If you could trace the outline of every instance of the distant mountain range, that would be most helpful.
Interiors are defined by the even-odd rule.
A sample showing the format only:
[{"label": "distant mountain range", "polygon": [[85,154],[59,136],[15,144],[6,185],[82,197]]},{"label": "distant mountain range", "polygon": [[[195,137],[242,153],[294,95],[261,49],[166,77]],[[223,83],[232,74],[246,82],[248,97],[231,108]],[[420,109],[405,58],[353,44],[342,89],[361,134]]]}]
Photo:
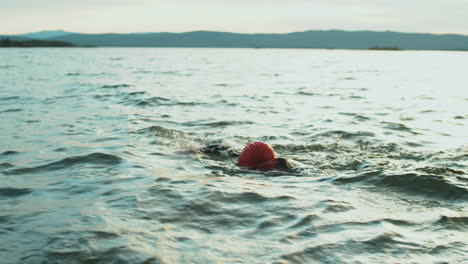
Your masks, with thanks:
[{"label": "distant mountain range", "polygon": [[58,30],[54,31],[43,31],[31,33],[25,33],[27,34],[18,35],[24,38],[36,39],[45,40],[50,38],[59,37],[70,34],[74,34],[72,32],[68,32],[61,30]]},{"label": "distant mountain range", "polygon": [[60,31],[44,31],[20,35],[0,36],[0,38],[9,38],[13,40],[38,39],[43,40],[68,42],[78,46],[125,47],[198,47],[263,48],[312,48],[335,49],[387,49],[422,50],[461,50],[468,51],[468,36],[453,34],[435,35],[437,34],[407,33],[387,31],[383,32],[369,31],[315,30],[281,34],[247,34],[206,31],[198,31],[182,33],[140,33],[118,34],[111,33],[101,34],[86,34]]}]

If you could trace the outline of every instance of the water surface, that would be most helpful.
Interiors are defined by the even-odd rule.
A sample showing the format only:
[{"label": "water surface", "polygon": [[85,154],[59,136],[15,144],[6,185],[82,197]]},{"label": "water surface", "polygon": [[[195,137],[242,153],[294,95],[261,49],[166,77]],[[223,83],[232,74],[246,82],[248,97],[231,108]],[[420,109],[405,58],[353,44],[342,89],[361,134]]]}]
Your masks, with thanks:
[{"label": "water surface", "polygon": [[[404,261],[411,263],[460,263],[467,260],[468,205],[467,156],[468,53],[456,52],[241,49],[86,48],[60,49],[12,49],[0,49],[0,241],[0,254],[4,263],[389,263]],[[237,167],[235,157],[199,154],[196,150],[208,144],[222,144],[239,153],[246,143],[257,140],[269,142],[280,156],[293,160],[299,170],[294,173],[252,171]]]}]

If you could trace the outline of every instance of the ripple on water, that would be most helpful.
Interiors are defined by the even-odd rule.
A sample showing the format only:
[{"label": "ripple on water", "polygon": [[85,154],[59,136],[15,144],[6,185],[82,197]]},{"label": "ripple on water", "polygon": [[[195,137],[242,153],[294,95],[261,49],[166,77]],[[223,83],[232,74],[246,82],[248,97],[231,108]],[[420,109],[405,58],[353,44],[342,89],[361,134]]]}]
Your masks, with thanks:
[{"label": "ripple on water", "polygon": [[3,187],[5,188],[0,188],[0,197],[6,197],[10,198],[25,195],[33,192],[32,191],[32,190],[28,188],[19,188],[7,187]]},{"label": "ripple on water", "polygon": [[19,152],[11,150],[7,150],[9,151],[4,151],[4,152],[0,154],[0,156],[8,156],[12,155],[20,153]]},{"label": "ripple on water", "polygon": [[467,229],[468,231],[468,217],[466,216],[448,216],[442,215],[439,220],[434,223],[434,225],[438,226],[439,229],[460,230],[458,231],[466,232]]},{"label": "ripple on water", "polygon": [[10,96],[6,97],[2,97],[1,96],[0,101],[15,101],[22,98],[23,97],[17,96]]},{"label": "ripple on water", "polygon": [[461,200],[468,199],[468,190],[459,184],[454,182],[455,178],[451,179],[452,178],[442,175],[436,175],[412,173],[397,174],[385,173],[382,171],[373,171],[356,175],[339,177],[334,180],[336,183],[354,184],[358,183],[367,185],[371,188],[387,189],[390,190],[403,192],[407,194],[429,196],[427,197],[451,200]]},{"label": "ripple on water", "polygon": [[6,169],[15,167],[14,165],[8,162],[3,162],[5,163],[0,163],[0,169]]},{"label": "ripple on water", "polygon": [[131,87],[131,85],[127,84],[115,84],[113,85],[103,85],[99,88],[107,89],[111,89],[122,88]]},{"label": "ripple on water", "polygon": [[0,113],[6,113],[19,112],[23,111],[23,109],[17,108],[11,108],[6,110],[0,111]]},{"label": "ripple on water", "polygon": [[345,212],[354,209],[354,207],[348,203],[344,201],[326,200],[325,201],[321,201],[319,204],[319,206],[325,206],[323,213],[334,213]]},{"label": "ripple on water", "polygon": [[416,135],[421,134],[418,132],[414,131],[414,129],[410,128],[403,124],[391,122],[382,122],[382,123],[386,129],[397,131],[407,132],[411,134]]},{"label": "ripple on water", "polygon": [[92,153],[87,155],[79,156],[68,157],[58,161],[34,167],[26,168],[20,168],[12,169],[7,171],[3,171],[4,174],[9,175],[18,175],[32,173],[41,173],[49,171],[53,171],[70,167],[80,164],[85,164],[108,165],[117,165],[123,160],[119,157],[114,155],[102,153]]},{"label": "ripple on water", "polygon": [[183,101],[179,101],[174,99],[165,98],[165,97],[156,96],[145,98],[141,98],[140,94],[141,95],[147,94],[143,92],[137,92],[133,93],[129,93],[122,99],[121,104],[126,105],[131,105],[141,107],[145,107],[168,106],[210,106],[211,104],[204,102]]},{"label": "ripple on water", "polygon": [[239,125],[246,125],[253,124],[253,122],[247,121],[214,121],[200,120],[198,121],[191,121],[183,123],[183,125],[191,127],[210,127],[214,128],[219,127],[223,127]]},{"label": "ripple on water", "polygon": [[10,69],[15,67],[15,65],[0,65],[0,69]]},{"label": "ripple on water", "polygon": [[389,231],[375,236],[371,238],[358,240],[346,239],[331,243],[321,243],[313,242],[301,249],[282,255],[281,258],[289,263],[308,263],[318,261],[324,263],[349,263],[360,262],[364,259],[371,262],[381,262],[384,255],[386,260],[392,263],[398,262],[401,260],[398,256],[412,254],[419,254],[420,251],[426,247],[416,243],[405,241],[405,237],[401,234],[393,231]]},{"label": "ripple on water", "polygon": [[344,139],[349,139],[365,137],[375,137],[375,133],[366,131],[349,132],[347,131],[339,130],[335,130],[333,131],[329,131],[317,134],[312,137],[313,138],[321,137],[323,138],[327,138],[338,137]]}]

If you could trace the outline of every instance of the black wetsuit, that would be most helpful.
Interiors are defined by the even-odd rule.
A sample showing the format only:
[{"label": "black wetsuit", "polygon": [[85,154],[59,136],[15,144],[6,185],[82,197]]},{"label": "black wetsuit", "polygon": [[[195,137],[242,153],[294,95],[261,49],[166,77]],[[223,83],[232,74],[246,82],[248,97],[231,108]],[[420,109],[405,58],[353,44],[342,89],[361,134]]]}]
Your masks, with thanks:
[{"label": "black wetsuit", "polygon": [[275,167],[273,168],[277,170],[290,172],[295,171],[294,167],[293,166],[287,159],[283,158],[277,158],[277,163]]}]

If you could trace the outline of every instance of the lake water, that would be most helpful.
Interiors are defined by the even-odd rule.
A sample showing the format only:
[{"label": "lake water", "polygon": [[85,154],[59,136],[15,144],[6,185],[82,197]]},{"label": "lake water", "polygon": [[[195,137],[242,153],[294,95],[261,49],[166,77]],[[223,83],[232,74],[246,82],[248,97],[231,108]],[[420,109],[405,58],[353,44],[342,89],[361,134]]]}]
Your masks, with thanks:
[{"label": "lake water", "polygon": [[[398,263],[461,263],[468,260],[468,144],[468,52],[253,49],[78,48],[62,49],[11,49],[0,49],[0,263]],[[257,171],[236,167],[236,157],[200,154],[196,150],[209,144],[223,144],[238,153],[249,142],[259,140],[269,143],[279,156],[289,158],[298,167],[295,173]]]}]

